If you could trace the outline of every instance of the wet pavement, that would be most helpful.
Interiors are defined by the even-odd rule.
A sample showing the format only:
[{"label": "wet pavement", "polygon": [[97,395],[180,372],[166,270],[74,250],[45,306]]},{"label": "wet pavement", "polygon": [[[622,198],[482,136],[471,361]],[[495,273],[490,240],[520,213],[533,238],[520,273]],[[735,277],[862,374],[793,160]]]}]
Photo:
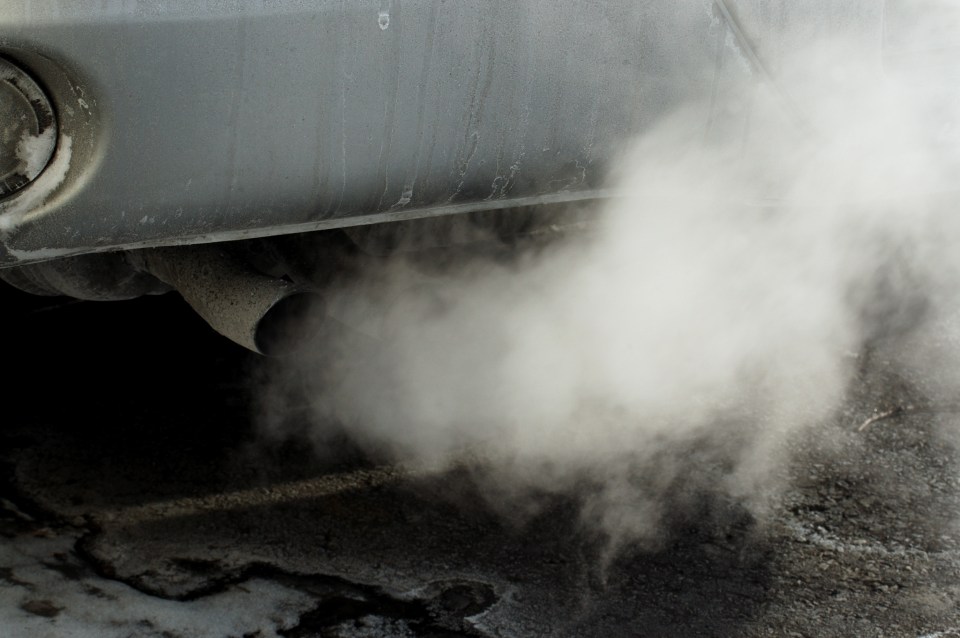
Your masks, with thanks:
[{"label": "wet pavement", "polygon": [[790,465],[781,469],[790,486],[764,517],[703,488],[702,480],[683,487],[681,503],[661,543],[623,547],[615,555],[579,522],[576,496],[545,495],[522,513],[506,511],[480,496],[471,477],[479,461],[468,457],[436,459],[431,466],[388,463],[362,454],[344,432],[332,437],[320,451],[300,440],[263,440],[255,426],[257,406],[249,387],[265,363],[215,335],[174,296],[110,304],[50,305],[5,291],[5,317],[4,414],[0,428],[0,636],[308,637],[691,636],[960,636],[960,474],[957,467],[960,413],[935,406],[902,410],[857,431],[872,414],[916,403],[903,379],[877,361],[868,366],[846,412],[795,443]]}]

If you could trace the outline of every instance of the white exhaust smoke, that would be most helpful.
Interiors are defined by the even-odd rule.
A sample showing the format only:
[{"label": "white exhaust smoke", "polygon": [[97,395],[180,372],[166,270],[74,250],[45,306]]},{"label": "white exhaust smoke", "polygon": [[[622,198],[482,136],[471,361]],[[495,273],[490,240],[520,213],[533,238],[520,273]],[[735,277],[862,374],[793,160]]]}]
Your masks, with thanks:
[{"label": "white exhaust smoke", "polygon": [[[359,281],[330,295],[346,306],[394,299],[374,347],[335,359],[329,342],[292,360],[265,391],[267,411],[285,409],[276,397],[292,379],[321,374],[324,382],[311,389],[316,435],[341,423],[360,441],[398,457],[432,459],[470,449],[483,459],[483,479],[493,498],[545,491],[584,494],[583,515],[615,542],[656,539],[664,514],[673,507],[677,484],[691,479],[760,509],[775,492],[790,439],[830,420],[846,398],[864,343],[892,332],[914,330],[903,358],[929,366],[932,343],[949,388],[960,378],[960,345],[945,353],[943,327],[960,333],[949,319],[960,304],[960,261],[955,168],[948,121],[930,116],[945,99],[939,70],[913,66],[908,73],[883,62],[879,41],[858,35],[806,43],[779,62],[792,82],[776,90],[763,80],[751,92],[750,128],[734,135],[711,135],[710,104],[686,104],[643,135],[617,169],[620,196],[604,207],[599,233],[508,264],[473,263],[423,285],[411,265],[398,261],[371,269]],[[803,118],[798,123],[783,105],[786,96]]]}]

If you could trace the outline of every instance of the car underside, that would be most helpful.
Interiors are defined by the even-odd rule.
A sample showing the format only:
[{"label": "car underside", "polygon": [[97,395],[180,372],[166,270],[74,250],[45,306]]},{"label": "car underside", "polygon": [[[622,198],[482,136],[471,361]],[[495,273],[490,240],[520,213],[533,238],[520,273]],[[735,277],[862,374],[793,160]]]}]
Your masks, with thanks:
[{"label": "car underside", "polygon": [[4,1],[0,30],[0,112],[5,122],[0,143],[0,278],[27,292],[101,301],[177,290],[216,330],[256,352],[280,353],[292,345],[279,327],[323,300],[323,284],[362,255],[376,260],[392,253],[510,242],[588,224],[593,203],[617,196],[613,168],[635,139],[678,108],[695,104],[704,144],[749,134],[758,89],[775,95],[785,127],[803,129],[807,116],[785,60],[797,41],[840,31],[875,51],[883,72],[911,58],[909,29],[896,23],[900,2],[821,0],[615,0],[598,4],[569,0],[507,2],[424,0],[197,2],[190,0],[88,3]]}]

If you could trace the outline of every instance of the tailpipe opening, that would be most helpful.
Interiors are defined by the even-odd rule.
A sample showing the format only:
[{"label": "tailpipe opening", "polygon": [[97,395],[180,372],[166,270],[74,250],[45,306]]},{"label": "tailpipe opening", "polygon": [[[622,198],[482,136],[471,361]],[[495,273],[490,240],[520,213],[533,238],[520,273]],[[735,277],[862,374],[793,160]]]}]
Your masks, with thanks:
[{"label": "tailpipe opening", "polygon": [[269,356],[283,356],[291,353],[313,338],[320,329],[325,311],[322,296],[300,284],[263,274],[223,247],[213,244],[201,246],[159,248],[139,251],[130,254],[131,263],[177,290],[202,318],[219,333],[250,350]]},{"label": "tailpipe opening", "polygon": [[319,329],[319,312],[320,296],[313,292],[300,291],[280,299],[261,317],[254,330],[254,340],[255,350],[267,356],[283,356],[293,353],[305,342],[314,337]]}]

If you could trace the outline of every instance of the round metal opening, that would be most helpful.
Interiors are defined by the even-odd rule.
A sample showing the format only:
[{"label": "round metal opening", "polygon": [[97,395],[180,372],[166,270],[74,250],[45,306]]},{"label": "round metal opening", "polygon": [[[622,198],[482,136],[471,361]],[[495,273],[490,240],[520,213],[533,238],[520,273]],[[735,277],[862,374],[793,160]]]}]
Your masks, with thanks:
[{"label": "round metal opening", "polygon": [[23,71],[5,59],[0,58],[0,197],[9,196],[24,188],[41,174],[53,155],[57,141],[57,123],[53,109],[48,99],[39,86]]}]

